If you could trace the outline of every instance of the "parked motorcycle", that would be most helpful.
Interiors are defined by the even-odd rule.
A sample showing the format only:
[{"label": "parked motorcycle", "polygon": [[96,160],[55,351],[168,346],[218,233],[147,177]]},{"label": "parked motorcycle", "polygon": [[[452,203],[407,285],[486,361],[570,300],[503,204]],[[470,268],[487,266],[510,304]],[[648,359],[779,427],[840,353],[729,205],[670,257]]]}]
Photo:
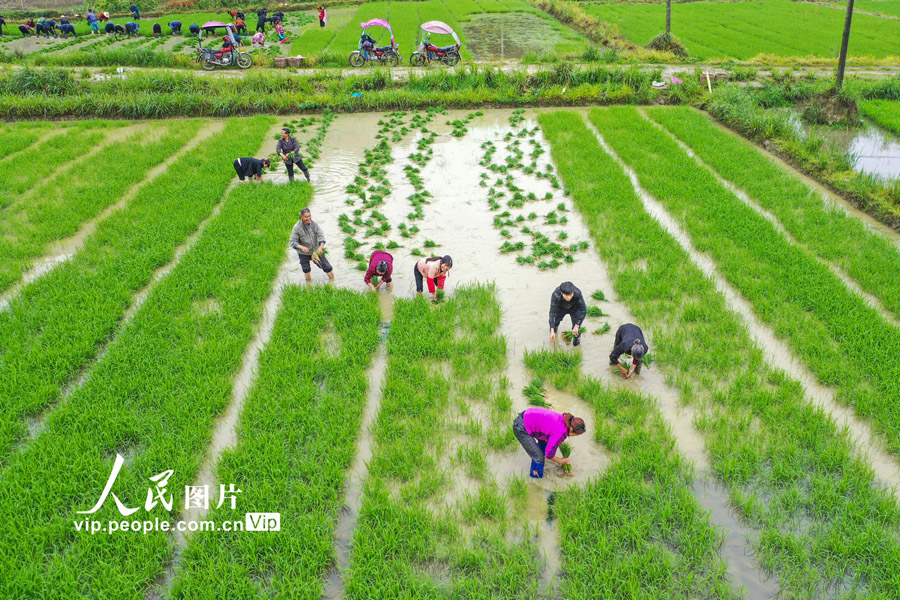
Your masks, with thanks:
[{"label": "parked motorcycle", "polygon": [[[459,38],[453,29],[443,22],[431,21],[421,25],[423,36],[418,49],[410,57],[410,64],[414,66],[421,66],[435,61],[440,62],[449,66],[453,66],[460,62],[461,56],[460,52],[461,46]],[[431,44],[430,37],[432,33],[452,36],[456,44],[442,47]]]},{"label": "parked motorcycle", "polygon": [[197,59],[204,70],[210,71],[214,70],[218,67],[224,67],[236,65],[243,70],[252,67],[252,57],[247,52],[236,51],[231,45],[218,51],[210,48],[198,48],[198,54]]},{"label": "parked motorcycle", "polygon": [[349,59],[349,64],[354,67],[362,67],[367,62],[383,63],[395,68],[400,63],[400,56],[395,45],[379,47],[375,46],[375,40],[369,36],[363,33],[359,43],[358,49],[350,54]]}]

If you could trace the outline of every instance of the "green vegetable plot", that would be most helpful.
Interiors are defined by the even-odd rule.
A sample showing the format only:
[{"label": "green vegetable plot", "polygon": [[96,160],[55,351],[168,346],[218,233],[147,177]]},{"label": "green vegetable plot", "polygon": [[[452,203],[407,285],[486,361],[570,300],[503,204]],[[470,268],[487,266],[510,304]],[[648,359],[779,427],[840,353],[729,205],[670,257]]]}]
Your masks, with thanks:
[{"label": "green vegetable plot", "polygon": [[900,101],[876,100],[859,102],[859,109],[861,114],[873,120],[880,126],[900,136]]}]

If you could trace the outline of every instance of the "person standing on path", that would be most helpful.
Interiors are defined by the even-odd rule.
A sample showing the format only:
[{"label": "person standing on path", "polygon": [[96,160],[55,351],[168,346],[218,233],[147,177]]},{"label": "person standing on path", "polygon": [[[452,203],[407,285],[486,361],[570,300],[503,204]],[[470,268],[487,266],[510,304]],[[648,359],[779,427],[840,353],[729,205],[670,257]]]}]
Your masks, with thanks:
[{"label": "person standing on path", "polygon": [[[617,330],[613,349],[609,356],[610,366],[616,365],[622,374],[626,379],[631,377],[635,373],[640,374],[642,364],[644,355],[649,351],[649,347],[646,342],[642,330],[635,324],[628,323],[620,326]],[[630,354],[633,360],[631,367],[628,371],[619,362],[619,358],[624,354]]]},{"label": "person standing on path", "polygon": [[140,20],[140,13],[138,7],[133,2],[130,7],[130,10],[133,16],[134,20]]},{"label": "person standing on path", "polygon": [[233,164],[240,181],[244,181],[246,177],[250,177],[252,182],[252,180],[261,181],[261,176],[264,168],[268,168],[270,164],[269,159],[258,159],[250,157],[243,157],[235,160]]},{"label": "person standing on path", "polygon": [[417,293],[423,293],[423,281],[427,279],[429,291],[432,295],[432,302],[437,302],[437,289],[443,290],[445,279],[449,276],[449,272],[453,265],[452,258],[448,255],[441,257],[432,257],[423,259],[417,262],[414,269],[414,274]]},{"label": "person standing on path", "polygon": [[566,315],[570,316],[572,324],[573,344],[578,347],[581,343],[580,336],[580,328],[588,312],[582,292],[571,282],[563,282],[552,292],[549,314],[550,336],[551,342],[555,340],[558,327]]},{"label": "person standing on path", "polygon": [[265,25],[267,18],[267,8],[262,8],[257,11],[258,21],[256,31],[257,32],[265,33]]},{"label": "person standing on path", "polygon": [[327,14],[326,10],[324,6],[319,6],[317,10],[318,10],[318,16],[320,23],[320,28],[325,28],[327,19]]},{"label": "person standing on path", "polygon": [[[533,462],[542,466],[547,459],[561,466],[571,464],[570,458],[556,457],[557,449],[567,437],[580,435],[585,432],[586,428],[583,420],[568,413],[559,413],[549,409],[536,407],[527,409],[519,414],[513,422],[513,433]],[[543,466],[539,468],[532,468],[531,477],[538,478],[543,477]]]},{"label": "person standing on path", "polygon": [[[377,291],[382,284],[386,284],[386,288],[390,291],[392,287],[393,258],[391,254],[385,251],[377,250],[372,255],[369,261],[369,265],[364,277],[365,284],[373,291]],[[374,276],[380,277],[377,285],[373,284],[371,281]]]},{"label": "person standing on path", "polygon": [[299,261],[307,282],[311,281],[311,269],[310,262],[313,262],[328,275],[329,280],[334,280],[333,268],[323,253],[326,242],[322,230],[318,224],[312,221],[310,208],[303,208],[300,212],[300,219],[293,228],[290,237],[289,246],[298,252]]},{"label": "person standing on path", "polygon": [[310,180],[309,172],[300,155],[300,148],[296,138],[290,135],[290,130],[287,128],[282,128],[282,136],[276,145],[276,152],[280,155],[286,166],[288,176],[290,181],[294,181],[294,165],[296,164],[304,174],[308,183]]}]

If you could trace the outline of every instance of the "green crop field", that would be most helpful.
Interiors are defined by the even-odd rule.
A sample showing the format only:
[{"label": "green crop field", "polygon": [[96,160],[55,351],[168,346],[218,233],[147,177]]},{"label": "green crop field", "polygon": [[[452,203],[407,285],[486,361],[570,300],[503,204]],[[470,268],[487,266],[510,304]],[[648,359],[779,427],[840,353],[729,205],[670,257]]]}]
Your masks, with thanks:
[{"label": "green crop field", "polygon": [[[745,60],[759,55],[836,57],[839,53],[844,20],[841,11],[821,6],[786,0],[766,0],[743,2],[697,2],[672,4],[672,32],[685,46],[690,55],[697,58],[735,58]],[[585,10],[603,21],[617,25],[626,37],[636,43],[644,45],[665,29],[665,7],[661,4],[604,4],[586,6]],[[900,22],[866,15],[855,15],[853,21],[849,55],[854,56],[883,57],[900,55]]]},{"label": "green crop field", "polygon": [[854,11],[859,12],[866,12],[897,17],[900,17],[900,0],[860,0],[854,3]]}]

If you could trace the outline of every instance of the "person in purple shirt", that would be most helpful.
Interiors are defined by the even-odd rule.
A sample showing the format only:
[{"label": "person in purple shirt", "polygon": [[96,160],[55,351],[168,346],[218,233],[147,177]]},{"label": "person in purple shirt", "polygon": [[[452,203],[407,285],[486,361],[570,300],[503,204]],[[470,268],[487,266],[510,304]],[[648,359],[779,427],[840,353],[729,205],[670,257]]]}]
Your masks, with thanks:
[{"label": "person in purple shirt", "polygon": [[[392,289],[392,268],[393,258],[391,254],[384,251],[379,250],[372,253],[369,261],[369,265],[364,277],[365,284],[373,291],[377,291],[380,286],[384,283],[389,291]],[[378,284],[374,285],[371,281],[374,276],[380,277]]]},{"label": "person in purple shirt", "polygon": [[[576,417],[569,413],[560,413],[544,408],[529,408],[519,414],[513,423],[513,433],[533,462],[543,464],[547,459],[561,465],[571,464],[570,458],[556,457],[556,453],[559,446],[567,437],[580,435],[584,433],[586,428],[583,419]],[[531,477],[541,477],[542,473],[537,474],[533,472]],[[546,444],[545,448],[541,447]]]}]

